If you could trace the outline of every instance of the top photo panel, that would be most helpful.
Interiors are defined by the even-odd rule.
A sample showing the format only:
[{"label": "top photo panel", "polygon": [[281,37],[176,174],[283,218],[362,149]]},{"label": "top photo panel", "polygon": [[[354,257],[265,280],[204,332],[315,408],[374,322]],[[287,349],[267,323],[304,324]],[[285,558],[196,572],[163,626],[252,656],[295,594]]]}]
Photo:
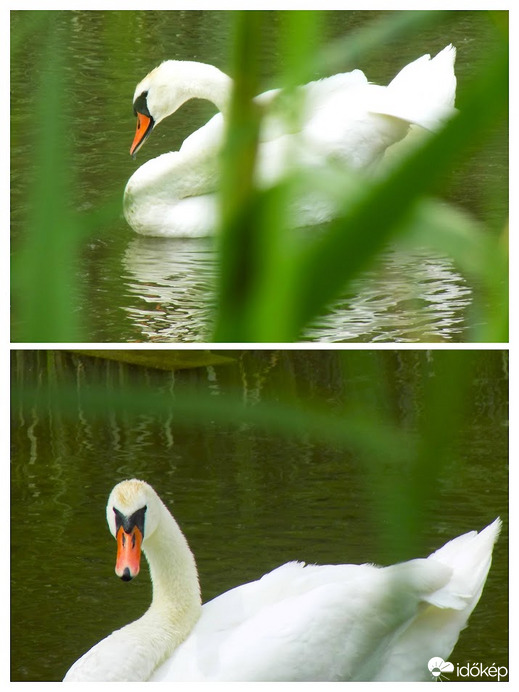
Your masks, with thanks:
[{"label": "top photo panel", "polygon": [[11,343],[20,343],[508,343],[508,11],[78,11],[11,11]]}]

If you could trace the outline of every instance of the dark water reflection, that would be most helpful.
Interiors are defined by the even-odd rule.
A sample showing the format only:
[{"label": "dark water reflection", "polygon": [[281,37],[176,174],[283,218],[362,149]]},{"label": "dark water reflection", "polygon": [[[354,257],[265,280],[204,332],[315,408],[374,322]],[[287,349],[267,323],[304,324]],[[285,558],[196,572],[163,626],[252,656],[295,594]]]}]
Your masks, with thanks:
[{"label": "dark water reflection", "polygon": [[[235,364],[170,373],[63,353],[13,352],[13,388],[22,393],[52,385],[41,409],[31,399],[13,407],[11,520],[12,618],[12,679],[22,681],[58,680],[81,653],[109,632],[141,614],[151,598],[147,569],[135,581],[124,585],[114,576],[114,543],[105,524],[104,509],[110,488],[123,477],[147,478],[172,508],[197,557],[205,600],[293,558],[317,563],[370,562],[385,564],[427,553],[461,532],[482,527],[499,514],[505,522],[484,596],[451,659],[508,665],[507,530],[507,353],[499,351],[463,352],[459,357],[473,369],[453,445],[448,448],[441,470],[422,479],[428,490],[415,518],[423,524],[410,548],[405,525],[399,524],[389,499],[397,483],[406,482],[406,445],[414,444],[417,422],[424,413],[432,426],[449,427],[440,410],[430,410],[428,387],[438,381],[445,410],[457,384],[440,380],[446,352],[294,351],[234,352]],[[266,403],[290,402],[333,417],[344,411],[345,418],[364,409],[376,412],[380,430],[367,428],[361,446],[301,430],[284,435],[277,428],[233,419],[216,423],[214,416],[233,393],[251,414]],[[169,414],[131,413],[133,404],[155,391],[182,398],[188,390],[217,403],[213,417],[189,423]],[[404,436],[400,450],[383,444],[377,474],[367,472],[376,452],[366,452],[388,426]],[[94,414],[87,404],[89,395],[99,390],[102,397],[121,392],[126,405]],[[72,387],[75,394],[64,410],[60,405],[59,384]],[[392,535],[394,525],[403,530]]]},{"label": "dark water reflection", "polygon": [[[178,149],[184,138],[204,123],[215,110],[210,104],[193,100],[157,128],[134,163],[128,153],[134,129],[131,101],[135,85],[150,69],[166,58],[201,60],[227,70],[230,48],[231,13],[218,11],[140,12],[79,12],[56,13],[56,23],[71,80],[68,107],[71,119],[70,136],[74,144],[74,168],[70,175],[77,210],[92,210],[109,199],[122,202],[124,186],[136,167],[166,151]],[[198,245],[139,241],[121,217],[116,223],[94,230],[81,248],[77,284],[84,341],[99,342],[150,341],[206,341],[212,327],[207,315],[211,301],[209,281],[215,259],[209,245],[201,253]],[[464,341],[474,318],[468,309],[475,286],[442,258],[424,257],[426,264],[441,266],[431,287],[405,259],[396,269],[394,257],[355,284],[301,337],[305,340],[328,341]],[[492,44],[494,32],[484,12],[452,12],[447,22],[419,32],[373,56],[366,57],[360,66],[373,81],[384,84],[407,62],[426,52],[435,53],[451,41],[458,47],[457,76],[462,85],[485,58],[484,47]],[[43,47],[38,41],[29,43],[12,66],[13,97],[11,115],[13,125],[12,190],[12,218],[15,241],[22,230],[27,207],[27,192],[35,166],[33,140],[27,130],[34,107],[34,97]],[[504,131],[482,152],[454,172],[444,194],[477,217],[493,223],[498,233],[506,213],[507,142]],[[280,13],[271,11],[261,43],[261,71],[267,88],[281,68],[278,44]],[[328,12],[324,33],[330,40],[372,20],[381,12],[360,11]],[[18,326],[15,305],[14,328]]]}]

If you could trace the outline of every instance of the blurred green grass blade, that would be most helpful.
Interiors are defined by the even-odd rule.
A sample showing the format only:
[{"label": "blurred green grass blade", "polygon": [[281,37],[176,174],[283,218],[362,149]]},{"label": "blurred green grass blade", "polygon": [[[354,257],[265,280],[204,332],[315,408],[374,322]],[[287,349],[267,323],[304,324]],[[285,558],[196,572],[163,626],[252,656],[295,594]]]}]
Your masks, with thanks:
[{"label": "blurred green grass blade", "polygon": [[508,41],[509,35],[509,10],[489,10],[488,12],[489,18],[501,35],[504,41]]},{"label": "blurred green grass blade", "polygon": [[[455,447],[459,442],[458,436],[466,411],[467,399],[471,378],[474,372],[472,355],[458,349],[442,352],[442,358],[435,359],[434,376],[430,376],[430,370],[424,359],[420,362],[421,369],[418,380],[421,384],[422,390],[420,405],[416,410],[416,436],[417,444],[414,456],[409,464],[407,477],[396,482],[389,497],[389,514],[392,518],[392,523],[399,523],[407,528],[409,539],[423,535],[430,518],[423,509],[437,486],[440,478],[444,476],[446,464],[456,456]],[[398,541],[398,534],[394,539]]]},{"label": "blurred green grass blade", "polygon": [[279,51],[284,57],[283,62],[280,66],[281,83],[284,89],[290,90],[294,87],[304,83],[315,76],[315,65],[313,57],[320,49],[323,25],[324,21],[323,12],[318,10],[284,10],[279,13],[281,27]]},{"label": "blurred green grass blade", "polygon": [[[364,491],[357,501],[366,503],[380,542],[398,559],[422,538],[429,523],[440,481],[457,479],[456,462],[465,455],[461,433],[468,415],[486,415],[478,400],[493,404],[498,389],[488,389],[488,368],[495,372],[491,377],[499,390],[506,385],[508,366],[506,349],[492,353],[487,350],[371,350],[335,352],[336,358],[325,359],[327,374],[314,378],[315,357],[304,356],[307,367],[301,371],[301,362],[289,358],[290,367],[281,367],[281,362],[256,370],[238,354],[239,379],[218,379],[221,388],[217,397],[212,387],[200,387],[201,380],[159,375],[152,368],[74,356],[73,369],[66,365],[71,355],[63,351],[35,353],[41,367],[34,369],[34,361],[12,352],[12,416],[64,422],[68,418],[80,421],[82,426],[90,421],[120,417],[134,430],[139,420],[175,428],[185,425],[231,428],[247,426],[253,439],[258,430],[290,439],[320,442],[345,451],[345,464],[354,464],[364,480]],[[250,390],[251,377],[260,376],[260,387]],[[245,358],[256,358],[248,352]]]},{"label": "blurred green grass blade", "polygon": [[460,101],[461,113],[447,124],[443,130],[418,149],[387,177],[377,181],[354,201],[348,200],[349,207],[331,224],[327,233],[302,248],[298,256],[290,259],[298,268],[292,271],[293,282],[286,280],[288,268],[281,269],[279,275],[273,279],[275,290],[264,295],[265,318],[258,324],[265,331],[256,333],[254,341],[290,341],[297,339],[303,327],[332,301],[352,278],[376,256],[390,239],[400,233],[405,226],[406,217],[423,194],[435,188],[451,171],[455,163],[492,133],[496,123],[506,117],[508,98],[508,55],[504,47],[489,63],[485,72],[478,75]]},{"label": "blurred green grass blade", "polygon": [[[473,316],[472,322],[475,326],[469,336],[471,342],[506,343],[508,339],[508,240],[506,228],[497,236],[463,211],[437,200],[423,199],[415,208],[403,232],[405,236],[405,243],[417,247],[425,247],[451,258],[464,276],[469,277],[475,285],[476,299],[472,305]],[[486,306],[485,314],[482,314],[482,304]]]},{"label": "blurred green grass blade", "polygon": [[[237,12],[233,60],[234,88],[223,159],[222,198],[223,221],[219,244],[221,267],[218,290],[216,325],[214,331],[214,341],[231,342],[253,340],[257,296],[280,255],[286,223],[287,189],[282,185],[272,190],[261,191],[256,188],[253,176],[257,158],[258,136],[262,113],[253,101],[259,90],[259,57],[262,28],[266,22],[262,12]],[[284,80],[290,91],[299,81],[303,57],[308,51],[308,43],[316,44],[320,37],[320,25],[315,12],[283,11],[280,15],[283,29],[281,33],[282,53],[288,57],[283,67]],[[297,121],[300,111],[285,112],[283,108],[294,102],[287,97],[278,114],[289,122],[292,116]]]},{"label": "blurred green grass blade", "polygon": [[[30,169],[26,176],[31,182],[27,185],[26,210],[22,215],[23,223],[20,229],[13,230],[12,290],[13,314],[11,340],[17,342],[60,342],[83,341],[86,329],[78,313],[85,274],[81,265],[81,247],[89,233],[97,233],[101,227],[114,222],[121,214],[121,191],[118,183],[105,199],[84,212],[78,212],[75,196],[79,185],[75,177],[82,169],[78,167],[77,141],[82,139],[72,130],[74,105],[70,101],[71,55],[57,27],[62,25],[55,11],[14,11],[11,18],[11,61],[25,61],[28,57],[23,53],[28,42],[38,43],[38,65],[26,64],[35,74],[29,76],[28,81],[37,85],[35,94],[29,96],[34,103],[30,118],[23,121],[12,118],[12,142],[31,142]],[[121,14],[109,15],[113,22],[109,36],[119,30]]]},{"label": "blurred green grass blade", "polygon": [[[480,147],[500,119],[504,120],[507,106],[507,56],[504,49],[500,55],[489,56],[486,73],[477,76],[468,90],[459,90],[458,103],[462,114],[384,179],[368,183],[359,179],[355,184],[331,171],[327,178],[312,179],[313,172],[301,171],[297,181],[284,181],[273,189],[258,191],[253,189],[249,166],[240,171],[239,156],[227,159],[237,182],[242,176],[250,182],[246,202],[226,233],[227,245],[221,244],[223,282],[229,290],[221,291],[215,333],[216,341],[292,341],[298,338],[305,326],[333,300],[359,272],[378,256],[388,242],[411,229],[409,220],[415,212],[422,195],[436,188],[472,147]],[[319,42],[319,29],[310,26],[311,15],[304,12],[289,12],[283,15],[283,52],[287,57],[283,73],[290,97],[290,85],[313,78],[319,66],[326,66],[329,72],[344,67],[345,62],[413,31],[439,23],[448,23],[449,12],[391,12],[320,51],[311,50],[305,55],[305,44]],[[316,184],[339,190],[338,199],[344,199],[343,214],[315,239],[298,235],[288,227],[289,199],[304,177],[308,191]],[[504,334],[507,322],[500,317],[486,335]],[[478,271],[490,287],[492,270],[482,264],[480,253]],[[503,293],[494,299],[496,307],[505,303]],[[242,41],[241,51],[246,55],[247,45]],[[281,118],[286,101],[281,100]],[[443,233],[446,249],[450,244]],[[234,195],[231,184],[227,194]],[[248,64],[242,56],[238,62]]]},{"label": "blurred green grass blade", "polygon": [[[256,195],[253,179],[256,158],[260,120],[260,112],[253,99],[257,94],[259,82],[259,43],[262,31],[263,13],[255,11],[241,11],[236,13],[232,60],[233,88],[222,159],[221,207],[222,211],[222,224],[218,239],[221,262],[217,290],[217,311],[218,319],[215,331],[215,340],[233,341],[234,332],[238,338],[243,330],[243,319],[247,312],[247,304],[250,287],[254,282],[256,273],[257,237],[257,226],[254,222]],[[232,327],[228,333],[220,333],[221,323]]]},{"label": "blurred green grass blade", "polygon": [[44,37],[47,33],[53,20],[53,12],[48,10],[11,10],[10,15],[11,36],[10,47],[12,57],[16,57],[18,51],[24,50],[27,43],[35,40],[35,37]]},{"label": "blurred green grass blade", "polygon": [[[455,457],[453,449],[462,420],[466,412],[467,396],[479,353],[475,358],[463,351],[443,351],[440,358],[415,357],[411,352],[385,352],[365,350],[361,351],[348,350],[341,354],[341,374],[349,401],[354,402],[355,414],[370,421],[378,420],[405,433],[405,447],[374,447],[367,456],[363,456],[358,460],[366,475],[366,486],[374,493],[380,493],[380,499],[370,507],[374,525],[379,527],[381,541],[397,556],[404,557],[401,550],[420,551],[422,547],[419,542],[430,519],[425,509],[448,460]],[[395,406],[393,388],[401,370],[407,373],[406,400]],[[377,438],[378,433],[375,427],[370,434]],[[346,409],[344,417],[349,418],[351,411]],[[405,425],[398,415],[405,415]]]},{"label": "blurred green grass blade", "polygon": [[406,432],[398,429],[391,422],[364,410],[332,411],[326,402],[305,403],[294,399],[286,401],[280,392],[278,400],[268,399],[255,402],[253,406],[245,404],[242,390],[216,397],[193,386],[176,383],[173,397],[171,391],[133,383],[128,387],[104,387],[96,385],[79,389],[76,383],[55,382],[49,377],[48,381],[41,380],[37,386],[30,384],[12,387],[11,402],[13,411],[32,410],[43,416],[50,412],[75,418],[81,410],[81,416],[111,416],[115,411],[124,416],[174,420],[175,424],[206,425],[220,424],[233,426],[252,425],[269,432],[298,439],[303,436],[329,443],[353,447],[357,453],[367,457],[374,455],[381,457],[387,449],[401,449],[401,458],[412,452]]},{"label": "blurred green grass blade", "polygon": [[35,176],[30,195],[25,230],[22,238],[16,240],[17,254],[12,266],[14,299],[22,323],[13,340],[32,342],[53,342],[81,340],[81,332],[76,307],[77,286],[76,281],[77,271],[75,250],[80,231],[71,209],[71,163],[66,140],[68,128],[65,99],[66,77],[59,43],[51,22],[47,22],[46,42],[35,109],[35,143],[34,150]]}]

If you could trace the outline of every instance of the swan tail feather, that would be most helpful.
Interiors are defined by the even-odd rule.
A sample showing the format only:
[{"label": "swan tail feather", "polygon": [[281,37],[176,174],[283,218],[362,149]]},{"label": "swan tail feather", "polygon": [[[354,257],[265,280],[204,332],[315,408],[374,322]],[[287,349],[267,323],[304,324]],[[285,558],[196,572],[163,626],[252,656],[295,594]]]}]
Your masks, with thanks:
[{"label": "swan tail feather", "polygon": [[451,570],[451,577],[440,589],[424,596],[418,613],[397,632],[387,652],[386,660],[372,679],[381,681],[432,680],[432,675],[427,666],[432,657],[440,657],[447,661],[459,637],[460,632],[466,627],[469,618],[479,600],[490,567],[493,547],[500,531],[502,521],[498,518],[481,532],[472,531],[454,539],[432,554],[424,561]]},{"label": "swan tail feather", "polygon": [[441,608],[450,608],[461,609],[469,607],[471,612],[479,600],[484,585],[491,565],[493,547],[499,535],[502,524],[501,519],[497,518],[494,522],[480,532],[472,531],[455,538],[430,555],[428,559],[452,567],[453,576],[447,585],[426,599],[431,604]]},{"label": "swan tail feather", "polygon": [[389,84],[385,92],[382,103],[375,105],[377,112],[399,118],[428,130],[435,131],[447,120],[457,112],[454,106],[456,87],[456,78],[454,70],[456,51],[454,46],[448,45],[432,59],[428,54],[421,57],[404,67]]}]

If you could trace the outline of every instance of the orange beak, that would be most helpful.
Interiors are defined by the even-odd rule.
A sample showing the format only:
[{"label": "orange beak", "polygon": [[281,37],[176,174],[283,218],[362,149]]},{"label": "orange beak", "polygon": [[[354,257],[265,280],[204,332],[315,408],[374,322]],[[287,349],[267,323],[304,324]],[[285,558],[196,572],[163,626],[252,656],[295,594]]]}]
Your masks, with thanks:
[{"label": "orange beak", "polygon": [[128,534],[121,525],[117,532],[117,554],[115,571],[118,576],[125,581],[129,581],[139,573],[140,565],[141,546],[143,537],[142,533],[138,527],[134,526]]},{"label": "orange beak", "polygon": [[151,132],[153,128],[153,119],[145,114],[137,112],[137,127],[135,136],[130,149],[130,154],[134,157],[146,138]]}]

